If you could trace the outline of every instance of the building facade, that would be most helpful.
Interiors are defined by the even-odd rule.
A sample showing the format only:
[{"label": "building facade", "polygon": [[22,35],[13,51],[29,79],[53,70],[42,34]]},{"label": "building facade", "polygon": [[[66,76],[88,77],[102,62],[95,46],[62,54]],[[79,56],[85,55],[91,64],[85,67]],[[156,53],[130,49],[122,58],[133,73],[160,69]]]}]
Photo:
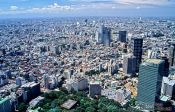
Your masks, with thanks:
[{"label": "building facade", "polygon": [[132,55],[126,55],[125,57],[124,55],[123,66],[123,70],[125,74],[129,74],[134,75],[136,70],[136,57]]},{"label": "building facade", "polygon": [[139,106],[145,109],[152,110],[154,110],[154,106],[155,104],[158,100],[160,96],[162,80],[164,68],[164,61],[159,59],[147,59],[145,62],[140,65],[138,85],[138,91],[137,102]]},{"label": "building facade", "polygon": [[100,82],[94,81],[96,82],[90,82],[89,87],[89,96],[91,97],[95,97],[97,95],[101,95],[101,87]]},{"label": "building facade", "polygon": [[125,42],[123,43],[127,42],[127,36],[126,38],[127,32],[125,31],[119,31],[119,41],[121,42]]},{"label": "building facade", "polygon": [[172,44],[169,50],[169,58],[170,66],[174,66],[175,64],[175,58],[174,60],[175,54],[175,44]]},{"label": "building facade", "polygon": [[175,97],[174,93],[175,95],[175,80],[170,79],[167,77],[163,77],[162,85],[161,92],[162,97],[163,95],[169,97],[171,99],[174,95]]},{"label": "building facade", "polygon": [[104,25],[100,26],[97,32],[96,33],[96,39],[97,43],[100,43],[106,46],[110,46],[111,38],[111,29],[103,26]]},{"label": "building facade", "polygon": [[141,38],[135,38],[134,41],[133,50],[133,54],[136,58],[136,72],[139,72],[139,66],[141,62],[142,58],[142,51],[143,43],[143,39]]},{"label": "building facade", "polygon": [[11,108],[10,99],[8,98],[3,98],[5,99],[0,99],[0,112],[11,112],[12,111]]}]

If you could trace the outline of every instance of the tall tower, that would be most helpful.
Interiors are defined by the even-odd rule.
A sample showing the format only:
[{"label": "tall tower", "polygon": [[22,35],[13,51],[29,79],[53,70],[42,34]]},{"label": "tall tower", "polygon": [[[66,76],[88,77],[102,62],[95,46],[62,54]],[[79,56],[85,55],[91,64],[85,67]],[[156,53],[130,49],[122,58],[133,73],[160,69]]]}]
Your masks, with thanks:
[{"label": "tall tower", "polygon": [[124,44],[127,40],[126,36],[127,32],[125,31],[119,31],[119,40],[120,42],[124,42]]},{"label": "tall tower", "polygon": [[175,44],[172,44],[169,50],[169,58],[170,66],[174,66],[175,64],[175,58],[174,60],[175,54]]},{"label": "tall tower", "polygon": [[137,101],[138,105],[145,109],[146,110],[150,109],[154,109],[154,106],[157,101],[158,101],[160,94],[161,90],[161,86],[164,70],[164,61],[159,59],[147,59],[145,62],[140,65],[138,85],[138,92]]},{"label": "tall tower", "polygon": [[164,76],[167,77],[168,77],[169,73],[169,65],[170,65],[167,57],[161,57],[162,60],[164,60]]},{"label": "tall tower", "polygon": [[96,33],[96,40],[97,42],[105,45],[106,46],[110,46],[111,38],[111,29],[103,26],[104,25],[100,26],[97,32]]},{"label": "tall tower", "polygon": [[111,38],[111,29],[106,27],[104,27],[102,37],[102,43],[106,46],[110,46]]},{"label": "tall tower", "polygon": [[123,66],[123,70],[125,74],[129,74],[134,75],[135,74],[136,66],[136,57],[132,55],[126,55],[125,57],[124,55]]},{"label": "tall tower", "polygon": [[136,72],[139,72],[139,66],[141,62],[142,58],[142,51],[143,43],[143,39],[141,38],[135,38],[134,41],[133,50],[133,54],[136,58]]}]

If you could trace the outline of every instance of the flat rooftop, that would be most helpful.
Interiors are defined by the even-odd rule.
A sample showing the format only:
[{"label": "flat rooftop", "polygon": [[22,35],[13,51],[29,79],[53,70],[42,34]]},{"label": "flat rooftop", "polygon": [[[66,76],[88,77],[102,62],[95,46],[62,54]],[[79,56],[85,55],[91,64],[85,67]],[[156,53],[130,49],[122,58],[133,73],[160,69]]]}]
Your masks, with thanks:
[{"label": "flat rooftop", "polygon": [[77,102],[77,101],[69,99],[70,100],[68,100],[61,105],[61,107],[68,109],[71,109]]},{"label": "flat rooftop", "polygon": [[160,64],[163,60],[157,59],[148,59],[144,62],[156,64]]}]

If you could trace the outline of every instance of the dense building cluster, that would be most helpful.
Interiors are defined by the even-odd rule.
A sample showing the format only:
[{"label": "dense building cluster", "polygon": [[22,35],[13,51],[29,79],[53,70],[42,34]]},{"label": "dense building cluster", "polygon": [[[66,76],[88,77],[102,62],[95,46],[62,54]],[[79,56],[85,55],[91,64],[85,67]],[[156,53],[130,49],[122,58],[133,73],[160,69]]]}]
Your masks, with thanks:
[{"label": "dense building cluster", "polygon": [[[38,103],[43,101],[45,97],[41,96],[44,93],[49,93],[63,87],[69,92],[75,91],[78,92],[80,91],[85,93],[89,98],[94,99],[103,96],[114,101],[119,103],[123,107],[129,104],[130,107],[141,110],[146,110],[173,111],[175,103],[175,51],[175,43],[174,39],[175,35],[175,21],[170,18],[135,18],[113,17],[90,17],[88,18],[73,18],[31,19],[11,19],[3,21],[0,21],[0,112],[20,111],[22,103],[23,104],[27,105],[27,111],[31,112],[38,111],[33,109]],[[72,99],[64,101],[65,102],[60,107],[69,109],[79,102]],[[133,100],[135,100],[134,104],[130,105]]]}]

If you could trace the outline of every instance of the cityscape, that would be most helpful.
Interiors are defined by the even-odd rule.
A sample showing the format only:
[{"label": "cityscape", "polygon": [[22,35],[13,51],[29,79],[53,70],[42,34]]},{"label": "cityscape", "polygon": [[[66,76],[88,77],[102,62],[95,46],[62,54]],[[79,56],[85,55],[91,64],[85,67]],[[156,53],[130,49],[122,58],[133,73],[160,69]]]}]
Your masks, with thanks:
[{"label": "cityscape", "polygon": [[[35,1],[31,0],[14,0],[13,3],[2,0],[0,3],[0,112],[175,112],[175,19],[173,14],[175,2],[163,0],[158,3],[153,0],[131,0],[130,2],[127,0],[79,0],[61,0],[42,8],[40,12],[38,6],[49,3]],[[114,12],[117,6],[121,6],[118,10],[122,12],[124,10],[128,12],[123,15]],[[143,11],[142,7],[153,11],[150,15]],[[31,5],[33,10],[25,8]],[[18,5],[16,4],[23,4],[23,8]],[[120,8],[123,6],[128,8],[126,9]],[[6,8],[10,4],[10,9]],[[164,10],[162,14],[162,6]]]}]

